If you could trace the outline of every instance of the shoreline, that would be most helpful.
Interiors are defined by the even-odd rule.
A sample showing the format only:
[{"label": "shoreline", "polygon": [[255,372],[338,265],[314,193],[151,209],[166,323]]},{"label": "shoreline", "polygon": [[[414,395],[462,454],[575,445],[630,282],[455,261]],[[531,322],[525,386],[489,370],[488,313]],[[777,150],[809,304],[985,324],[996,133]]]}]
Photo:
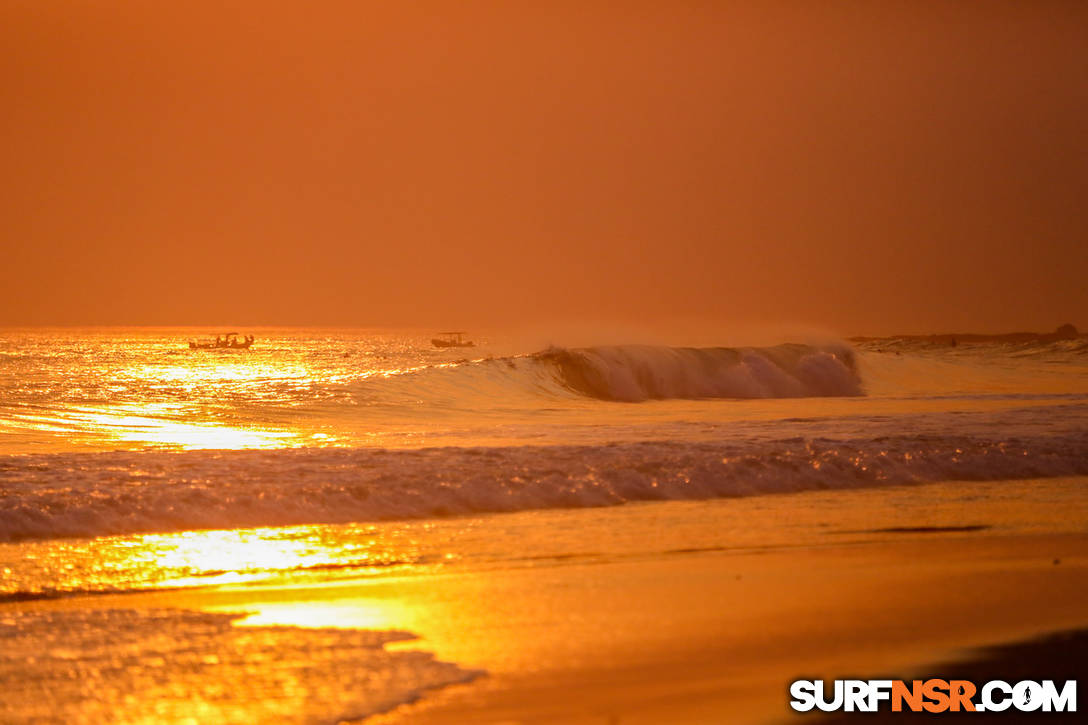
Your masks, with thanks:
[{"label": "shoreline", "polygon": [[[416,652],[485,675],[467,684],[426,691],[417,701],[365,719],[367,725],[478,723],[769,723],[791,718],[787,684],[795,679],[842,679],[888,672],[943,676],[942,662],[962,661],[967,650],[1088,627],[1088,538],[1083,531],[1082,478],[974,484],[954,482],[916,487],[804,493],[700,503],[686,502],[515,514],[414,525],[397,539],[418,548],[429,535],[442,552],[483,552],[482,546],[513,546],[507,557],[487,564],[359,578],[306,579],[0,603],[0,620],[9,612],[181,609],[218,614],[247,612],[237,626],[275,627],[277,636],[291,638],[295,627],[410,632],[419,638],[384,646],[388,652]],[[1052,673],[1043,669],[1024,679],[1047,679]]]},{"label": "shoreline", "polygon": [[[1088,576],[1088,544],[1083,537],[1011,537],[986,541],[890,542],[882,545],[734,556],[705,556],[713,562],[688,562],[686,574],[705,583],[686,591],[672,585],[664,606],[693,605],[698,597],[731,599],[722,589],[750,597],[717,620],[701,618],[708,627],[701,642],[690,630],[672,639],[643,635],[638,638],[645,651],[598,652],[568,667],[548,668],[529,675],[499,671],[473,687],[448,690],[372,721],[381,725],[408,723],[655,723],[766,723],[799,717],[788,708],[788,683],[795,679],[863,677],[868,672],[925,670],[937,677],[943,671],[918,664],[961,659],[967,650],[1088,626],[1088,614],[1082,609]],[[783,587],[817,579],[835,570],[853,572],[853,583],[811,591],[807,602],[782,601]],[[705,585],[707,575],[726,573],[732,582]],[[939,585],[952,579],[959,583],[959,594],[948,594]],[[943,562],[938,555],[951,545],[958,551]],[[886,567],[907,558],[914,561],[893,572]],[[1053,565],[1053,551],[1066,552],[1062,565]],[[608,614],[595,621],[603,626]]]},{"label": "shoreline", "polygon": [[[420,638],[386,646],[389,651],[422,651],[463,668],[488,672],[472,682],[427,692],[418,701],[363,719],[367,725],[477,723],[767,723],[789,718],[787,684],[795,679],[864,677],[865,673],[919,671],[919,663],[961,660],[966,650],[1088,627],[1088,613],[1083,609],[1088,579],[1088,538],[1076,535],[972,536],[941,534],[898,541],[754,552],[700,552],[646,560],[337,582],[318,585],[200,589],[8,603],[3,610],[176,608],[216,613],[250,612],[248,624],[408,630]],[[946,669],[922,668],[931,676],[942,676]],[[804,598],[790,598],[789,590],[807,592]]]}]

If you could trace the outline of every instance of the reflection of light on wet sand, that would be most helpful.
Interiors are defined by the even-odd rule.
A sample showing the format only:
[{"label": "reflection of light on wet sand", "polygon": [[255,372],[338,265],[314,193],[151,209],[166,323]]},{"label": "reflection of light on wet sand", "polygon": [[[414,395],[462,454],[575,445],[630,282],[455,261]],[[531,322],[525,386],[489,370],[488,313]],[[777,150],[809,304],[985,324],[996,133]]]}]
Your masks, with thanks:
[{"label": "reflection of light on wet sand", "polygon": [[[338,628],[384,630],[406,630],[415,618],[408,605],[394,599],[379,599],[353,598],[349,600],[266,602],[247,606],[248,616],[235,622],[235,626],[288,626],[310,628]],[[237,605],[216,608],[212,611],[237,611]]]},{"label": "reflection of light on wet sand", "polygon": [[419,556],[413,549],[398,546],[379,538],[359,537],[356,529],[344,541],[332,534],[329,527],[317,525],[283,528],[264,528],[189,532],[135,537],[132,546],[138,554],[129,561],[134,565],[142,561],[145,565],[173,572],[190,572],[196,575],[218,577],[215,583],[226,583],[232,578],[239,580],[279,573],[348,568],[354,573],[366,573],[376,569],[388,571],[390,566],[409,564]]},{"label": "reflection of light on wet sand", "polygon": [[146,564],[168,570],[198,572],[203,574],[281,571],[333,564],[336,560],[335,551],[315,546],[313,541],[303,538],[286,538],[276,528],[239,530],[186,532],[178,534],[143,536],[135,546],[142,550]]},{"label": "reflection of light on wet sand", "polygon": [[242,584],[266,581],[280,586],[284,581],[315,583],[338,577],[370,577],[399,571],[420,569],[418,546],[394,530],[380,534],[370,526],[332,527],[318,525],[293,527],[195,531],[33,543],[22,553],[19,577],[13,576],[7,560],[0,556],[0,591],[34,591],[44,580],[59,590],[109,591],[119,587],[137,589]]}]

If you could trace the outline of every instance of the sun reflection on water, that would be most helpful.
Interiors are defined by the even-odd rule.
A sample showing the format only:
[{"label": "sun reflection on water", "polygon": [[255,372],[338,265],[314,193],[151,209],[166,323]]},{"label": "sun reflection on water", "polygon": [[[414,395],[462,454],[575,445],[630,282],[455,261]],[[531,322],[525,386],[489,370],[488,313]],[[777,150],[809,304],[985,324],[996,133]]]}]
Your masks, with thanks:
[{"label": "sun reflection on water", "polygon": [[[252,603],[247,605],[248,615],[234,622],[235,626],[286,626],[310,628],[328,628],[386,630],[409,629],[414,619],[414,613],[406,603],[394,598],[356,598],[348,600],[323,601],[312,599],[308,600]],[[208,611],[228,612],[237,611],[238,607],[232,604],[208,609]]]},{"label": "sun reflection on water", "polygon": [[299,446],[306,441],[298,441],[299,435],[293,431],[259,427],[254,425],[232,426],[217,422],[185,422],[163,417],[170,414],[169,406],[158,404],[116,406],[111,408],[71,408],[65,417],[72,423],[99,433],[120,442],[141,443],[162,447],[187,450],[202,449],[262,449],[286,447],[295,442]]},{"label": "sun reflection on water", "polygon": [[58,542],[27,542],[18,546],[0,547],[0,593],[45,593],[61,591],[107,591],[219,585],[259,582],[282,583],[314,582],[347,577],[371,576],[427,568],[418,544],[396,528],[361,525],[312,525],[287,527],[200,531],[108,537]]},{"label": "sun reflection on water", "polygon": [[[267,340],[267,348],[242,351],[192,351],[180,347],[177,338],[147,338],[137,335],[93,340],[83,345],[64,336],[39,340],[40,345],[19,347],[21,357],[0,376],[1,433],[11,433],[13,440],[32,441],[39,450],[82,448],[111,449],[121,448],[200,449],[260,449],[337,444],[337,437],[329,427],[341,404],[355,403],[347,385],[379,372],[368,354],[332,355],[343,348],[362,346],[365,354],[374,341]],[[316,420],[313,408],[332,402],[324,419]]]}]

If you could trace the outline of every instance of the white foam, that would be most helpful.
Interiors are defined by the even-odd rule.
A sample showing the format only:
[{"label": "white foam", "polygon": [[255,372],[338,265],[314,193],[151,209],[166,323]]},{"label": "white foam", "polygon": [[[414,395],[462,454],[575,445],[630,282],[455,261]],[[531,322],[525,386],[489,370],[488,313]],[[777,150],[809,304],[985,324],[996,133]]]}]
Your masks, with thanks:
[{"label": "white foam", "polygon": [[313,449],[266,451],[125,452],[90,454],[59,454],[7,457],[0,471],[0,540],[311,523],[338,523],[550,508],[601,506],[641,500],[714,498],[822,488],[830,489],[958,479],[987,480],[1088,474],[1088,430],[1048,430],[1042,422],[1042,432],[1010,438],[973,434],[914,434],[845,439],[805,438],[770,440],[753,437],[717,442],[666,441],[584,446],[528,446],[402,450],[362,449]]},{"label": "white foam", "polygon": [[481,673],[438,661],[425,651],[386,652],[383,644],[414,637],[406,632],[231,626],[239,615],[206,613],[178,610],[125,610],[75,609],[0,614],[0,720],[7,723],[185,723],[193,721],[223,723],[318,723],[362,718],[417,699],[428,690],[471,680]]}]

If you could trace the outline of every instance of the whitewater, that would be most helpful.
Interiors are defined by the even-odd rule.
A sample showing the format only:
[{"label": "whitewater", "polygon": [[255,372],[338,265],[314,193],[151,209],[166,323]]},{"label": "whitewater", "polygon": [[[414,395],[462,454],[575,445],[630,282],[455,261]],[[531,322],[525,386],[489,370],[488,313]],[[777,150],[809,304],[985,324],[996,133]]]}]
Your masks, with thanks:
[{"label": "whitewater", "polygon": [[916,341],[786,343],[765,347],[625,345],[526,348],[495,338],[469,350],[435,350],[424,333],[261,329],[253,350],[188,350],[185,341],[209,330],[101,330],[5,331],[0,337],[0,542],[244,527],[418,519],[527,510],[609,506],[639,501],[712,499],[818,489],[842,489],[954,480],[999,480],[1088,474],[1088,347],[1083,340],[945,346]]}]

